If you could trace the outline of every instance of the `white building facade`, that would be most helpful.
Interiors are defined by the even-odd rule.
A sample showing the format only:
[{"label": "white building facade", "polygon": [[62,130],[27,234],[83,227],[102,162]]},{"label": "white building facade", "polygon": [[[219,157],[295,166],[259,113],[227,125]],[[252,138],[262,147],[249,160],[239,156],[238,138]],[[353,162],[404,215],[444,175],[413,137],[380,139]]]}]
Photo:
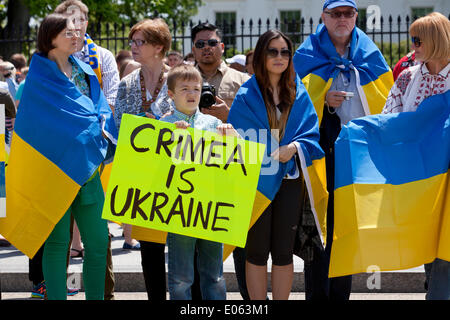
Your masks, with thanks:
[{"label": "white building facade", "polygon": [[[306,19],[312,18],[317,21],[322,11],[324,0],[204,0],[204,5],[198,9],[198,14],[191,20],[196,21],[207,21],[214,22],[223,17],[234,17],[238,24],[243,19],[246,24],[251,18],[255,22],[260,18],[264,22],[268,18],[272,21],[286,17],[295,17],[300,11],[300,16]],[[437,11],[447,16],[450,14],[450,0],[356,0],[360,12],[364,11],[371,5],[377,5],[381,10],[381,15],[387,18],[390,14],[395,20],[399,16],[403,17],[410,16],[420,16],[427,12]]]},{"label": "white building facade", "polygon": [[[277,28],[288,33],[298,33],[293,39],[296,45],[302,42],[309,33],[317,27],[322,11],[324,0],[204,0],[204,5],[200,7],[196,16],[192,17],[193,23],[208,21],[219,25],[225,33],[224,41],[228,48],[232,48],[237,51],[242,52],[255,46],[259,34],[265,32],[268,28],[268,22],[270,28]],[[374,33],[372,38],[376,41],[390,41],[397,42],[408,38],[408,27],[414,17],[420,17],[430,12],[437,11],[448,17],[450,13],[450,0],[356,0],[359,13],[359,26],[370,35],[370,29]],[[389,16],[392,16],[392,32],[403,30],[393,36],[385,35],[389,28]],[[375,24],[380,21],[379,17],[383,17],[382,26]],[[381,27],[384,35],[377,34]],[[302,28],[300,23],[303,19],[305,23]],[[261,21],[261,27],[258,31],[258,22]],[[408,15],[410,19],[409,23],[405,22]],[[402,20],[398,24],[398,16]],[[250,20],[254,26],[250,28]],[[310,25],[311,18],[314,24]]]}]

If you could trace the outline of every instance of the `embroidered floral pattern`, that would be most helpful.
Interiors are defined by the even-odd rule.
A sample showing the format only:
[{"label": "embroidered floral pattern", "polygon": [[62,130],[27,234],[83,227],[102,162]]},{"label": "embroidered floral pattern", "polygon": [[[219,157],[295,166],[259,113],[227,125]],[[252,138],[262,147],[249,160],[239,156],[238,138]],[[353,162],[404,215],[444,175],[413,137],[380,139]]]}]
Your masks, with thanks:
[{"label": "embroidered floral pattern", "polygon": [[81,67],[76,64],[74,60],[71,57],[69,60],[72,65],[72,76],[70,80],[71,80],[84,96],[90,97],[90,89],[85,77],[85,74]]},{"label": "embroidered floral pattern", "polygon": [[425,63],[420,63],[422,64],[408,68],[401,73],[390,92],[384,107],[382,113],[389,113],[411,111],[415,111],[422,102],[427,98],[434,95],[444,93],[450,89],[450,63],[437,74],[433,75],[428,71]]}]

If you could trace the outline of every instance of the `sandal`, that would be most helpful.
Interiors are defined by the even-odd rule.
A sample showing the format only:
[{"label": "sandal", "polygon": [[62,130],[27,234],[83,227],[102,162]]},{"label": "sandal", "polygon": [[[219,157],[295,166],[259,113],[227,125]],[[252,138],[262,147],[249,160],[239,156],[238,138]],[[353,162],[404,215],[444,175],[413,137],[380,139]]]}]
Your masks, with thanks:
[{"label": "sandal", "polygon": [[84,249],[79,250],[77,249],[72,248],[69,250],[76,252],[76,253],[74,256],[71,252],[70,257],[73,258],[83,258],[84,254]]}]

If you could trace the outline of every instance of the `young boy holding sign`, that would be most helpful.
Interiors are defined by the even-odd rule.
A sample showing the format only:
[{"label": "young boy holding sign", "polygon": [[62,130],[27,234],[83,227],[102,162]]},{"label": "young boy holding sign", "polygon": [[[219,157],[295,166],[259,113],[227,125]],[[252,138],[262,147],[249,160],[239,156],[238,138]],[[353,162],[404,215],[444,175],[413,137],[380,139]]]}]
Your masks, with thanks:
[{"label": "young boy holding sign", "polygon": [[[191,287],[194,280],[194,254],[197,247],[198,253],[198,269],[200,276],[200,284],[203,300],[226,300],[226,294],[225,281],[223,277],[223,247],[221,243],[170,233],[167,238],[168,252],[168,281],[170,297],[173,300],[191,300]],[[222,135],[228,135],[239,136],[231,124],[224,124],[218,119],[212,116],[201,113],[198,107],[202,89],[202,78],[200,72],[193,66],[184,64],[174,68],[169,72],[167,81],[169,97],[173,100],[175,107],[174,113],[160,120],[173,123],[180,129],[192,128],[216,132]]]}]

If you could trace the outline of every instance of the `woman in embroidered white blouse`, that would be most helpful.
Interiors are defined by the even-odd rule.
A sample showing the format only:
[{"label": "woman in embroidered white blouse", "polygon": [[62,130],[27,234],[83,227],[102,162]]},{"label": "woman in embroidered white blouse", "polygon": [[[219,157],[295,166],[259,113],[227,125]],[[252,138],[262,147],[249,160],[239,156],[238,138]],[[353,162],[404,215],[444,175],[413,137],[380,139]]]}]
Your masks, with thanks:
[{"label": "woman in embroidered white blouse", "polygon": [[433,95],[443,93],[450,89],[450,22],[447,17],[437,12],[433,12],[424,17],[417,19],[410,27],[409,32],[412,37],[412,47],[415,51],[416,60],[422,62],[415,66],[405,69],[399,76],[391,90],[382,113],[394,113],[411,111],[415,111],[423,100]]}]

